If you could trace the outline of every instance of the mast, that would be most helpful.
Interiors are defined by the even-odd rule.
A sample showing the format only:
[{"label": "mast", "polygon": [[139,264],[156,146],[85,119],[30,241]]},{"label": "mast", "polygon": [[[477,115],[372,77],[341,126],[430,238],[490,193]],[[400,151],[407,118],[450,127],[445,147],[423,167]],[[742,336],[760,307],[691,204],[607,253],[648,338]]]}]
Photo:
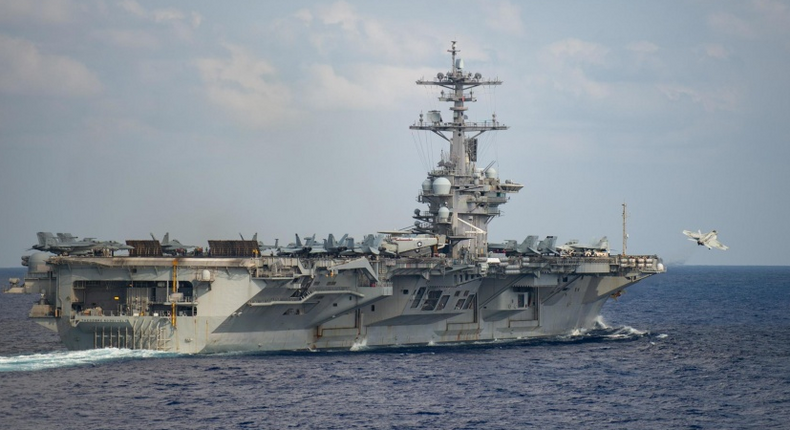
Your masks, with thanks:
[{"label": "mast", "polygon": [[622,213],[622,223],[623,229],[622,238],[623,242],[622,249],[622,255],[627,255],[627,239],[628,237],[626,228],[627,212],[627,207],[626,203],[622,203],[623,210]]},{"label": "mast", "polygon": [[438,73],[435,79],[415,81],[419,85],[435,86],[445,88],[440,92],[439,101],[451,103],[452,120],[444,122],[440,111],[428,111],[427,117],[420,114],[419,120],[409,129],[430,131],[450,143],[449,155],[444,153],[435,170],[430,171],[417,200],[430,206],[426,212],[415,210],[415,231],[446,236],[452,257],[469,261],[487,256],[487,225],[494,217],[500,215],[499,206],[507,201],[506,193],[516,193],[524,186],[510,181],[500,182],[492,162],[484,169],[477,168],[478,137],[488,131],[507,130],[507,126],[498,122],[495,112],[488,121],[468,122],[466,102],[477,102],[473,87],[502,85],[502,81],[484,79],[480,73],[466,72],[455,41],[451,41],[451,67],[447,73]]}]

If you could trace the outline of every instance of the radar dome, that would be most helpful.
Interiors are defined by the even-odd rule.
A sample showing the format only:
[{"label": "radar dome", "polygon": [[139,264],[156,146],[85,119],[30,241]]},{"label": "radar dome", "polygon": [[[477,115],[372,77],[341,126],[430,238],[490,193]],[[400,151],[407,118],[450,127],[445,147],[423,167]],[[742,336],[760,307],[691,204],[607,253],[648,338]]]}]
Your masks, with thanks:
[{"label": "radar dome", "polygon": [[492,167],[485,171],[486,178],[495,179],[498,177],[498,172]]},{"label": "radar dome", "polygon": [[432,188],[432,182],[430,178],[427,178],[422,184],[422,189],[424,193],[430,192]]},{"label": "radar dome", "polygon": [[451,181],[444,177],[439,177],[434,180],[432,184],[433,194],[444,195],[450,194],[451,186]]},{"label": "radar dome", "polygon": [[438,216],[439,222],[447,222],[449,221],[450,211],[445,205],[438,210]]},{"label": "radar dome", "polygon": [[29,271],[34,272],[47,272],[50,270],[47,264],[48,259],[52,256],[50,254],[42,252],[38,252],[33,254],[29,257],[28,264]]}]

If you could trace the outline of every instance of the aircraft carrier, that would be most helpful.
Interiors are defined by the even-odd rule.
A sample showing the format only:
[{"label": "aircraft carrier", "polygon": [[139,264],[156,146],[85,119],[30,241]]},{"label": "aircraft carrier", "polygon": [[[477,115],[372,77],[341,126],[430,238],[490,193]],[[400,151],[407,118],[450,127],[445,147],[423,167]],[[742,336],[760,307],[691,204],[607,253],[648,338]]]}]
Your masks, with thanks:
[{"label": "aircraft carrier", "polygon": [[488,224],[502,214],[499,208],[524,186],[509,180],[500,180],[492,164],[478,165],[478,139],[481,134],[508,129],[494,116],[482,122],[467,121],[467,104],[476,101],[475,88],[503,84],[466,71],[455,42],[451,42],[451,68],[433,78],[417,80],[416,84],[436,88],[439,100],[450,105],[447,121],[438,110],[424,114],[409,128],[438,135],[449,143],[449,149],[423,182],[418,199],[425,208],[413,211],[414,225],[402,231],[386,231],[366,236],[362,241],[306,238],[285,246],[264,244],[254,240],[209,240],[207,248],[178,247],[169,240],[128,240],[126,245],[40,233],[39,252],[22,258],[28,269],[24,288],[42,295],[30,311],[30,318],[58,332],[65,346],[75,350],[110,347],[196,353],[243,351],[305,350],[470,342],[555,336],[593,327],[604,303],[638,281],[666,270],[656,255],[611,254],[606,238],[589,246],[573,242],[557,245],[555,236],[529,236],[522,242],[488,243]]}]

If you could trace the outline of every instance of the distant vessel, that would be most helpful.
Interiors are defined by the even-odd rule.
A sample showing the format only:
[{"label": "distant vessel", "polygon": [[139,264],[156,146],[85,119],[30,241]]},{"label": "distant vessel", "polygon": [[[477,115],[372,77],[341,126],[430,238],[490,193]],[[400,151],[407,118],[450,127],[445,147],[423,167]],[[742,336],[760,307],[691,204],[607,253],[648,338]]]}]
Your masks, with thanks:
[{"label": "distant vessel", "polygon": [[[451,42],[451,69],[431,79],[419,79],[416,84],[443,88],[438,100],[450,103],[451,120],[443,120],[440,111],[430,111],[409,128],[437,134],[449,142],[449,151],[427,176],[417,199],[427,210],[414,210],[415,225],[404,231],[389,231],[367,236],[359,243],[346,236],[338,242],[331,236],[321,244],[311,237],[286,246],[264,245],[255,240],[208,240],[208,249],[166,254],[158,240],[129,240],[128,256],[111,255],[119,248],[115,242],[90,242],[84,255],[36,253],[24,259],[29,271],[25,281],[31,291],[41,292],[41,299],[31,308],[30,317],[57,332],[69,350],[114,347],[200,353],[235,351],[294,350],[478,341],[552,336],[593,327],[605,300],[638,281],[665,270],[661,260],[653,255],[611,255],[605,238],[588,246],[572,242],[557,247],[555,236],[494,244],[488,241],[488,224],[500,214],[500,206],[524,186],[509,180],[501,181],[491,164],[478,168],[478,137],[485,132],[508,129],[493,116],[484,122],[467,122],[467,102],[477,101],[472,88],[502,84],[466,71],[455,42]],[[112,243],[113,249],[99,249],[94,243]]]}]

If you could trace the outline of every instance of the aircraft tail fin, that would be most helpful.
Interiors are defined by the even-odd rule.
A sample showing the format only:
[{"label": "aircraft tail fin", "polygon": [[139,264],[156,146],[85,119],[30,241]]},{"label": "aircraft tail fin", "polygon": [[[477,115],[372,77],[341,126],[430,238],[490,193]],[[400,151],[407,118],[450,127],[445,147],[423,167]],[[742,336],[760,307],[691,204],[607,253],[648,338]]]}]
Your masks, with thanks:
[{"label": "aircraft tail fin", "polygon": [[522,254],[529,253],[527,252],[532,252],[536,253],[535,248],[538,240],[538,236],[532,235],[528,235],[525,239],[517,248],[517,251]]},{"label": "aircraft tail fin", "polygon": [[57,245],[57,238],[50,232],[38,232],[37,235],[39,247],[46,249],[52,246]]}]

